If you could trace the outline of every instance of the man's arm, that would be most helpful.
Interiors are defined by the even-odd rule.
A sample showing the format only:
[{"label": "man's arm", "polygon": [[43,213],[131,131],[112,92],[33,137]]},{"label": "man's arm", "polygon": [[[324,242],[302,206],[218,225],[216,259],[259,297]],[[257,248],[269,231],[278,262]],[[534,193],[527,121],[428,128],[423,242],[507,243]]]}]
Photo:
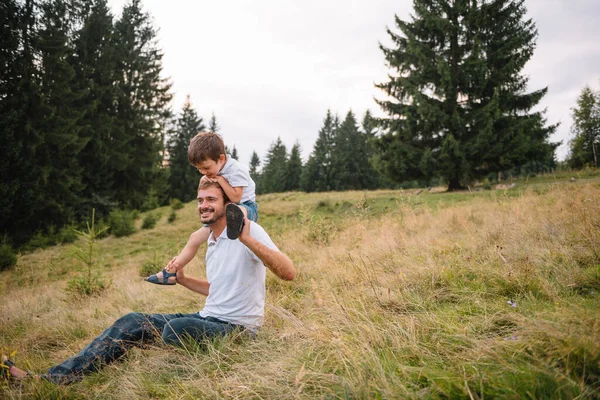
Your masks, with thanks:
[{"label": "man's arm", "polygon": [[268,247],[250,235],[250,222],[246,217],[245,224],[239,236],[239,240],[259,258],[267,268],[269,268],[275,275],[284,280],[292,280],[295,276],[295,269],[292,262],[288,256],[283,253]]},{"label": "man's arm", "polygon": [[205,279],[196,278],[192,277],[185,276],[183,269],[179,268],[177,271],[176,280],[177,278],[177,283],[187,288],[188,289],[201,294],[208,297],[210,286],[209,282]]}]

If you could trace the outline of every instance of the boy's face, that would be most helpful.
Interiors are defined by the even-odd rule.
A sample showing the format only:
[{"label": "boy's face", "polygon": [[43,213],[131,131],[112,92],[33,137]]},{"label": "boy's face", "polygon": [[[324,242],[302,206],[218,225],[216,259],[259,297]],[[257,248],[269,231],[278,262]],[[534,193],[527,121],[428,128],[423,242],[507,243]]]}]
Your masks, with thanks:
[{"label": "boy's face", "polygon": [[216,178],[218,172],[222,169],[226,162],[225,154],[221,154],[218,160],[216,161],[209,159],[204,160],[199,163],[195,165],[199,172],[209,178]]}]

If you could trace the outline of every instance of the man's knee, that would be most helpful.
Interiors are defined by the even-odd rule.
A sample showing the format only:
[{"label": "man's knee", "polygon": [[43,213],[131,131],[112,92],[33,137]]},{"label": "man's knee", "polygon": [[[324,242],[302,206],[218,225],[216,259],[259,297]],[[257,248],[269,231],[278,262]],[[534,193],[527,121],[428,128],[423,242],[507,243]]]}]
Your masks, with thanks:
[{"label": "man's knee", "polygon": [[147,320],[143,313],[136,312],[131,312],[116,320],[113,325],[118,328],[122,330],[126,329],[130,329],[142,326]]},{"label": "man's knee", "polygon": [[200,341],[208,336],[206,327],[201,323],[197,323],[200,321],[191,321],[187,318],[181,318],[172,320],[164,326],[162,334],[162,339],[165,343],[170,345],[181,346],[185,340],[184,338]]},{"label": "man's knee", "polygon": [[182,344],[181,340],[186,331],[187,324],[180,320],[175,319],[164,325],[162,335],[162,339],[165,344],[179,346]]}]

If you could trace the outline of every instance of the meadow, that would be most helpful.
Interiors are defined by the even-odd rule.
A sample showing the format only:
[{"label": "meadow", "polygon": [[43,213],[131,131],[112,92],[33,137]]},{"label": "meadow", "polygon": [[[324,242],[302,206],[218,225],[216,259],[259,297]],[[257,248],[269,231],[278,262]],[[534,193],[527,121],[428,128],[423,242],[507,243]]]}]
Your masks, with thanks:
[{"label": "meadow", "polygon": [[[519,179],[511,189],[445,193],[440,190],[384,190],[365,192],[267,194],[259,197],[260,221],[278,246],[294,260],[298,275],[292,283],[279,280],[268,272],[265,324],[254,339],[242,334],[198,345],[175,348],[158,343],[131,351],[125,358],[71,386],[61,387],[34,380],[0,385],[0,398],[83,398],[116,399],[149,398],[206,399],[229,398],[302,399],[324,398],[437,399],[532,398],[587,399],[600,398],[600,171]],[[94,273],[100,273],[108,288],[97,296],[76,296],[67,290],[68,282],[84,273],[84,266],[73,254],[78,242],[21,255],[15,269],[0,273],[0,343],[20,366],[39,372],[78,352],[88,342],[126,312],[194,312],[202,308],[204,299],[179,286],[161,287],[143,282],[144,270],[157,270],[180,250],[193,230],[200,228],[194,201],[178,211],[175,222],[167,222],[168,208],[155,227],[123,238],[107,237],[96,242]],[[188,273],[204,277],[204,246],[188,268]]]}]

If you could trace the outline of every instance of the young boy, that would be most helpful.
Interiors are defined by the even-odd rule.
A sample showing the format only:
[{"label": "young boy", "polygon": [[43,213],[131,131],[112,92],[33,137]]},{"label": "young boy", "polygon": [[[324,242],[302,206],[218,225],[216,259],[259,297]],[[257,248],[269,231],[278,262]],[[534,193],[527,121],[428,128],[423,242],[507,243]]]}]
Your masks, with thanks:
[{"label": "young boy", "polygon": [[[244,223],[244,217],[257,223],[258,217],[258,206],[255,200],[255,184],[246,168],[226,153],[224,143],[220,135],[213,132],[201,132],[191,140],[188,150],[188,160],[203,176],[200,181],[207,180],[219,183],[231,203],[226,206],[227,237],[232,240],[237,239]],[[209,226],[205,225],[197,231],[193,233],[187,246],[160,272],[145,279],[149,282],[162,285],[176,285],[175,275],[178,268],[182,268],[191,261],[201,244],[207,242],[210,232]]]}]

